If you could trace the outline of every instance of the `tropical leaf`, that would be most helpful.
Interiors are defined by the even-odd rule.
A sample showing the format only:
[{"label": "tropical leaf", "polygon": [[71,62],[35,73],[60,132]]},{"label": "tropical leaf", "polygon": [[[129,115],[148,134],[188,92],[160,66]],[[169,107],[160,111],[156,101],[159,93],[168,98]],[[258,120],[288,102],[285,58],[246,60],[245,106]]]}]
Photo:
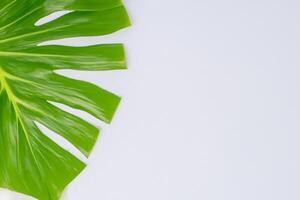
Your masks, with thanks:
[{"label": "tropical leaf", "polygon": [[[89,83],[71,79],[58,74],[54,70],[64,69],[83,70],[113,70],[126,68],[123,48],[121,44],[109,44],[84,47],[51,46],[37,46],[42,42],[70,37],[103,35],[111,33],[128,26],[130,21],[122,4],[119,0],[0,0],[0,157],[0,187],[26,194],[41,200],[58,200],[65,187],[85,168],[85,164],[49,138],[37,127],[36,121],[65,138],[86,156],[88,157],[96,141],[98,134],[98,129],[92,125],[77,117],[58,108],[49,102],[57,102],[86,112],[107,123],[111,121],[120,100],[118,96]],[[73,11],[53,21],[40,26],[34,25],[39,19],[59,10],[69,10]]]}]

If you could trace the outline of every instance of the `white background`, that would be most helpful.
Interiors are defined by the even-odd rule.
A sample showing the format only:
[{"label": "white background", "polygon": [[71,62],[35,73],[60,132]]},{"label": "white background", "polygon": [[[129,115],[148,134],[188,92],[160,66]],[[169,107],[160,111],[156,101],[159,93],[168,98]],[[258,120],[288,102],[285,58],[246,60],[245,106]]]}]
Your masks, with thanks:
[{"label": "white background", "polygon": [[69,188],[69,200],[300,200],[300,155],[300,97],[299,93],[300,59],[300,31],[299,20],[300,2],[296,0],[211,0],[207,1],[195,0],[128,0],[124,2],[131,16],[133,26],[110,37],[99,38],[98,42],[109,41],[120,41],[125,43],[128,56],[129,71],[88,73],[84,77],[80,72],[72,76],[94,82],[123,96],[123,101],[111,126],[105,128],[89,162],[89,167]]},{"label": "white background", "polygon": [[[211,0],[207,1],[195,0],[124,0],[131,17],[133,26],[110,36],[68,41],[73,44],[80,45],[94,43],[124,42],[127,50],[129,70],[108,72],[65,72],[66,75],[95,83],[122,96],[123,100],[112,124],[103,128],[102,134],[89,161],[89,166],[70,186],[68,192],[68,200],[300,200],[300,171],[300,144],[300,97],[299,93],[300,57],[300,32],[299,19],[300,2],[296,0]],[[83,118],[87,115],[79,113]],[[96,123],[101,123],[88,117]]]}]

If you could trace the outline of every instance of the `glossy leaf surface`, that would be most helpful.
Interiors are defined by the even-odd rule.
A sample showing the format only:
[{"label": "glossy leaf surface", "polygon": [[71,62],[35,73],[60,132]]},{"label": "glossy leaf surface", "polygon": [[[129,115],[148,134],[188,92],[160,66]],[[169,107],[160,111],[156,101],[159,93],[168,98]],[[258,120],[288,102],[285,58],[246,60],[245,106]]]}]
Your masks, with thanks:
[{"label": "glossy leaf surface", "polygon": [[[86,70],[113,70],[126,68],[123,48],[121,44],[109,44],[84,47],[51,46],[36,46],[46,41],[71,37],[105,35],[129,26],[128,16],[120,0],[0,0],[0,157],[0,187],[26,194],[41,200],[58,200],[65,187],[85,168],[85,164],[41,132],[35,123],[38,122],[66,139],[85,155],[89,156],[98,136],[98,129],[80,118],[60,109],[49,102],[57,102],[86,112],[107,123],[111,121],[120,100],[119,97],[90,83],[71,79],[58,74],[54,70],[63,69]],[[59,10],[70,10],[74,11],[41,26],[34,25],[39,19]]]}]

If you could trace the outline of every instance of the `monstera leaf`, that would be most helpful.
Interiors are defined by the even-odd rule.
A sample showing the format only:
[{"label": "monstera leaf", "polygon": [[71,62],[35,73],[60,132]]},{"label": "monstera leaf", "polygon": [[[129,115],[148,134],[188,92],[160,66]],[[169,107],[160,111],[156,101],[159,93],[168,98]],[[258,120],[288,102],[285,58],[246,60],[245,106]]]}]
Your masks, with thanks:
[{"label": "monstera leaf", "polygon": [[[26,194],[41,200],[57,200],[66,186],[85,168],[85,164],[45,135],[36,125],[38,122],[66,139],[86,156],[90,154],[98,135],[98,129],[92,125],[79,118],[56,107],[50,102],[57,102],[86,112],[109,124],[113,116],[120,99],[115,95],[94,85],[65,77],[56,73],[55,70],[65,69],[82,70],[113,70],[126,68],[125,64],[123,47],[119,44],[99,45],[85,47],[49,46],[37,45],[42,42],[70,37],[103,35],[114,32],[129,25],[128,17],[124,8],[119,0],[0,0],[0,7],[0,142],[0,187]],[[39,19],[59,10],[69,10],[73,11],[53,21],[40,26],[34,25]]]}]

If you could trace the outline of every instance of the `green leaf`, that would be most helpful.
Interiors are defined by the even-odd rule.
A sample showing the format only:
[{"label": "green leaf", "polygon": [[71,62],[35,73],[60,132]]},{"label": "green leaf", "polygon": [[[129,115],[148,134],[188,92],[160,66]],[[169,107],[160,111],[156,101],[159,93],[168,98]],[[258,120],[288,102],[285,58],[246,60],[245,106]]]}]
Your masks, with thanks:
[{"label": "green leaf", "polygon": [[[119,0],[0,0],[0,157],[0,187],[26,194],[41,200],[58,200],[65,187],[85,168],[85,164],[73,155],[57,144],[39,130],[35,123],[39,123],[63,137],[71,143],[87,157],[89,156],[98,136],[98,129],[82,119],[60,109],[49,102],[57,102],[86,112],[105,122],[110,123],[120,101],[119,97],[90,83],[71,79],[58,74],[54,71],[61,69],[86,70],[109,70],[126,69],[124,52],[122,44],[111,44],[82,47],[72,47],[52,45],[46,46],[37,46],[42,42],[70,37],[103,35],[112,33],[130,25],[126,11],[122,4]],[[38,26],[34,25],[38,20],[54,12],[62,10],[71,10],[73,11],[51,22]]]}]

